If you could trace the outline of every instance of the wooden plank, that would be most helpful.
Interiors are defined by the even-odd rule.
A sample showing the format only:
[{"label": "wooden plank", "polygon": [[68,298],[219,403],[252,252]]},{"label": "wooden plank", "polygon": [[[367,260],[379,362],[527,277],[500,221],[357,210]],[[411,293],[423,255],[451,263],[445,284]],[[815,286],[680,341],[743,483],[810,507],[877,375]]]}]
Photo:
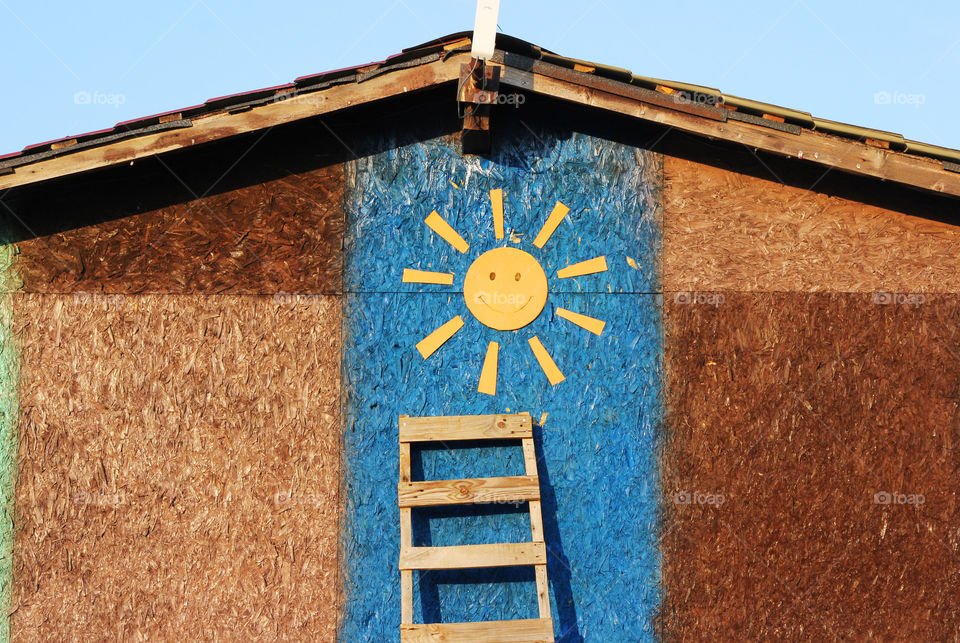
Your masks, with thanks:
[{"label": "wooden plank", "polygon": [[[413,578],[411,570],[401,570],[401,624],[409,624],[413,623]],[[400,484],[409,483],[411,478],[411,448],[409,443],[399,443],[399,474]],[[412,513],[410,508],[400,507],[401,550],[412,547]],[[409,416],[401,415],[400,422]]]},{"label": "wooden plank", "polygon": [[360,83],[338,85],[322,91],[307,93],[293,99],[269,103],[235,114],[224,112],[195,117],[191,127],[154,133],[16,167],[13,174],[0,176],[0,190],[103,167],[127,163],[134,160],[250,132],[257,131],[309,117],[328,113],[457,80],[461,63],[469,58],[469,52],[453,54],[445,60],[410,68],[388,72]]},{"label": "wooden plank", "polygon": [[[536,566],[535,571],[539,614],[541,618],[550,618],[551,614],[549,599],[549,589],[546,564]],[[542,518],[542,507],[539,499],[528,503],[531,525],[531,541],[536,542],[544,542],[544,532]],[[525,471],[528,476],[538,476],[537,468],[535,444],[532,437],[521,440],[525,466]]]},{"label": "wooden plank", "polygon": [[551,618],[551,613],[549,595],[549,588],[547,576],[547,566],[544,564],[535,567],[539,614],[541,618]]},{"label": "wooden plank", "polygon": [[409,624],[413,622],[413,570],[401,570],[401,624]]},{"label": "wooden plank", "polygon": [[548,618],[464,623],[443,623],[408,625],[401,625],[401,643],[552,643],[554,639],[552,619]]},{"label": "wooden plank", "polygon": [[[667,94],[635,85],[630,82],[589,74],[583,74],[556,64],[519,55],[511,55],[509,59],[513,69],[553,78],[562,82],[599,89],[606,92],[706,118],[724,121],[727,117],[727,110],[721,110],[714,106],[680,98],[685,94],[670,88],[672,94]],[[505,66],[501,73],[501,78],[509,69]]]},{"label": "wooden plank", "polygon": [[[531,528],[532,542],[544,542],[544,533],[542,521],[542,507],[539,499],[534,501],[530,501],[528,505],[531,523]],[[537,476],[537,469],[534,442],[532,438],[524,438],[522,442],[525,466],[525,471],[528,476]]]},{"label": "wooden plank", "polygon": [[51,150],[57,150],[62,149],[76,145],[79,142],[76,138],[65,141],[57,142],[51,144]]},{"label": "wooden plank", "polygon": [[503,543],[441,547],[419,547],[401,548],[400,561],[400,568],[412,570],[419,569],[466,569],[546,564],[546,552],[544,543]]},{"label": "wooden plank", "polygon": [[538,477],[527,475],[523,476],[408,482],[401,482],[398,486],[399,506],[404,507],[417,507],[493,503],[515,503],[540,499]]},{"label": "wooden plank", "polygon": [[960,196],[960,175],[945,172],[939,160],[873,147],[860,142],[806,129],[796,135],[744,122],[714,120],[639,99],[605,91],[594,87],[563,80],[517,68],[504,66],[500,81],[505,85],[520,88],[579,104],[607,110],[714,139],[740,143],[746,146],[843,170],[849,173],[879,178],[955,196]]},{"label": "wooden plank", "polygon": [[534,542],[544,542],[544,533],[542,521],[542,512],[541,501],[531,501],[529,504],[529,510],[531,522],[531,540]]},{"label": "wooden plank", "polygon": [[400,442],[413,442],[448,441],[482,439],[512,439],[532,436],[532,422],[529,414],[502,415],[447,416],[410,418],[400,419]]},{"label": "wooden plank", "polygon": [[525,474],[528,476],[538,476],[537,470],[535,450],[535,445],[532,436],[522,439],[522,446],[525,468]]}]

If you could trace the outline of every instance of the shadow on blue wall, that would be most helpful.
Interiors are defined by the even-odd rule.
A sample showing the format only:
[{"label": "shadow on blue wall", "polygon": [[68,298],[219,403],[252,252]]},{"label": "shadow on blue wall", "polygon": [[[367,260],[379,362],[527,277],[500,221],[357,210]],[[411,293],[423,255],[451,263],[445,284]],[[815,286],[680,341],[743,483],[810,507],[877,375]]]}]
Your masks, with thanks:
[{"label": "shadow on blue wall", "polygon": [[544,456],[542,438],[542,428],[534,424],[534,441],[539,477],[545,543],[548,551],[548,579],[555,601],[557,613],[553,615],[555,633],[559,628],[559,634],[556,639],[557,643],[578,643],[584,640],[579,631],[577,616],[571,585],[571,566],[565,552],[557,521],[557,502]]}]

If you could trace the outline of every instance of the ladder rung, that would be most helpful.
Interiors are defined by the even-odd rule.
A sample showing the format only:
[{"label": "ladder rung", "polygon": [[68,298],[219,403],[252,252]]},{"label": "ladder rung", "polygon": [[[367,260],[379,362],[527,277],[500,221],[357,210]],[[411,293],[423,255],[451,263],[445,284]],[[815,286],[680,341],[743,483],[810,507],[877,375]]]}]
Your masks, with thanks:
[{"label": "ladder rung", "polygon": [[493,503],[514,503],[540,499],[538,476],[502,477],[425,481],[398,484],[399,507],[417,507]]},{"label": "ladder rung", "polygon": [[399,568],[403,570],[463,569],[546,564],[546,552],[544,543],[531,543],[504,543],[439,547],[412,547],[408,549],[401,548]]},{"label": "ladder rung", "polygon": [[532,436],[532,425],[531,416],[525,414],[422,417],[400,417],[399,442],[419,442],[488,439],[518,439]]},{"label": "ladder rung", "polygon": [[409,624],[401,625],[401,643],[448,643],[452,642],[471,643],[552,643],[554,639],[552,618],[464,623]]}]

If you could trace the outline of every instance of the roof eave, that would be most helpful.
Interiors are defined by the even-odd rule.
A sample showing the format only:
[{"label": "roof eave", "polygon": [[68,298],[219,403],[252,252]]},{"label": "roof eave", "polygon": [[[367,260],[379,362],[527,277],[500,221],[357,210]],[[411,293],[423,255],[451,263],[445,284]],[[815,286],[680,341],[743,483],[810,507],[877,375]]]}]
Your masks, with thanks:
[{"label": "roof eave", "polygon": [[[511,48],[499,48],[491,63],[502,65],[502,84],[589,107],[604,109],[705,137],[741,144],[755,149],[960,198],[960,151],[907,140],[897,134],[814,118],[807,113],[722,94],[716,89],[637,76],[626,70],[563,57],[516,39],[502,36],[497,43]],[[403,52],[383,62],[299,79],[294,83],[205,102],[207,111],[192,108],[129,122],[108,131],[79,137],[0,160],[0,190],[131,161],[337,111],[458,80],[462,63],[469,59],[469,39],[457,34]]]}]

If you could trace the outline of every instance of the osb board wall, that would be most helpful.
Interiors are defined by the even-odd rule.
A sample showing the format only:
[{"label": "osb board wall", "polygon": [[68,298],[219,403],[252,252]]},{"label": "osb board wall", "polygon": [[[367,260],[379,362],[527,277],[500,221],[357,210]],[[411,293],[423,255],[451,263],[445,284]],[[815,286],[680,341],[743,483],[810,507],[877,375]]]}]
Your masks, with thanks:
[{"label": "osb board wall", "polygon": [[208,640],[298,638],[307,633],[318,641],[333,639],[338,606],[337,553],[339,458],[340,303],[337,297],[308,297],[291,302],[270,297],[146,295],[27,295],[16,296],[17,332],[23,343],[15,592],[12,626],[18,640],[155,640],[184,637]]},{"label": "osb board wall", "polygon": [[735,291],[960,292],[960,229],[955,225],[909,215],[780,183],[772,174],[766,179],[669,156],[664,161],[663,287],[667,292],[731,290]]},{"label": "osb board wall", "polygon": [[[346,173],[346,274],[344,364],[344,412],[345,522],[343,556],[345,592],[341,638],[346,641],[397,640],[400,621],[397,415],[452,415],[527,411],[546,426],[536,432],[552,615],[557,641],[620,640],[624,631],[650,637],[660,592],[656,533],[658,477],[655,455],[661,415],[660,324],[657,300],[661,169],[659,154],[504,114],[498,122],[498,147],[489,157],[462,156],[456,140],[437,138],[399,146],[349,162]],[[413,615],[416,622],[493,620],[534,617],[538,615],[531,569],[415,573]],[[532,253],[548,272],[550,293],[546,308],[534,322],[518,331],[500,332],[482,325],[467,310],[460,290],[468,265],[490,247],[507,245]],[[530,540],[528,514],[503,516],[504,505],[470,515],[414,511],[415,544],[449,545]],[[523,466],[502,447],[466,451],[444,450],[423,456],[422,471],[427,480],[519,474]],[[422,220],[436,208],[471,246],[463,256],[427,230]],[[425,361],[414,345],[441,324],[460,314],[465,326]],[[479,394],[476,387],[489,341],[500,342],[497,396]],[[540,338],[568,379],[551,387],[526,344],[533,334]],[[563,281],[555,278],[557,268],[599,255],[606,255],[609,271]],[[401,283],[404,267],[455,273],[453,288]],[[557,199],[572,209],[542,250],[532,242]],[[558,305],[608,322],[599,338],[555,315]],[[488,190],[503,188],[507,240],[495,240]]]},{"label": "osb board wall", "polygon": [[665,306],[665,357],[668,419],[662,484],[665,509],[662,545],[665,594],[660,623],[666,640],[707,640],[734,637],[739,640],[801,639],[954,640],[960,633],[960,512],[955,493],[960,483],[957,461],[960,381],[960,296],[933,295],[901,305],[877,303],[872,294],[727,294],[714,304],[680,303],[668,297]]},{"label": "osb board wall", "polygon": [[[131,196],[81,198],[69,191],[45,197],[42,207],[33,205],[45,213],[83,222],[79,227],[21,242],[18,266],[25,292],[196,293],[272,294],[281,291],[292,293],[327,294],[340,292],[342,222],[342,164],[335,164],[179,202],[143,212],[138,212],[136,190],[148,190],[148,184],[138,184]],[[105,194],[121,190],[121,185],[103,185]]]}]

